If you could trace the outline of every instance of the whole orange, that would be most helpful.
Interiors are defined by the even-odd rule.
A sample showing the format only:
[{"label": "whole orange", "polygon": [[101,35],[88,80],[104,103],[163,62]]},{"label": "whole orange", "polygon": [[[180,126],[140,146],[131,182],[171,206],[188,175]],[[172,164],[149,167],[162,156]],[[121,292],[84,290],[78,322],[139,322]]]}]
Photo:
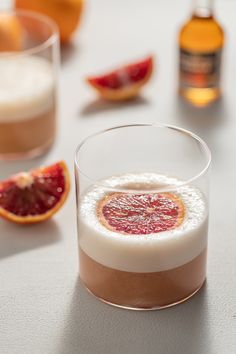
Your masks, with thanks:
[{"label": "whole orange", "polygon": [[75,30],[80,22],[83,6],[84,0],[15,0],[15,5],[16,9],[32,10],[46,15],[52,18],[57,24],[59,28],[61,42],[68,42],[72,34]]},{"label": "whole orange", "polygon": [[18,51],[22,49],[23,35],[22,27],[20,23],[16,17],[12,15],[1,13],[0,16],[0,51]]}]

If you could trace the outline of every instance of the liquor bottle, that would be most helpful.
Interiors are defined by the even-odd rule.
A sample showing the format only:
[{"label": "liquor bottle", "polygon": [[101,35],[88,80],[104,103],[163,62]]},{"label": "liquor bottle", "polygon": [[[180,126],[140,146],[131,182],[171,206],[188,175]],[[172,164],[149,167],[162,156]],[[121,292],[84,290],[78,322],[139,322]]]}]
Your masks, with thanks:
[{"label": "liquor bottle", "polygon": [[222,52],[224,41],[224,32],[222,28],[215,18],[213,11],[213,0],[195,0],[191,17],[182,27],[179,34],[179,49],[180,53],[179,66],[179,93],[189,102],[197,106],[205,106],[219,98],[221,94],[220,87],[220,77]]}]

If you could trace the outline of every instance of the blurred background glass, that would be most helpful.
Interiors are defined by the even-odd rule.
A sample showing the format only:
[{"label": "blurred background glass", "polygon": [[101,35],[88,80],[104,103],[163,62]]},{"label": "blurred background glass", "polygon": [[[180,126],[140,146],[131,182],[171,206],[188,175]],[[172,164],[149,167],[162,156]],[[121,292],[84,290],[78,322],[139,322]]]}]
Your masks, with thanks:
[{"label": "blurred background glass", "polygon": [[2,34],[0,53],[0,159],[14,159],[39,155],[48,149],[54,141],[56,133],[57,97],[57,81],[59,58],[58,32],[56,24],[49,18],[39,14],[25,11],[21,12],[2,11],[0,14],[0,34]]}]

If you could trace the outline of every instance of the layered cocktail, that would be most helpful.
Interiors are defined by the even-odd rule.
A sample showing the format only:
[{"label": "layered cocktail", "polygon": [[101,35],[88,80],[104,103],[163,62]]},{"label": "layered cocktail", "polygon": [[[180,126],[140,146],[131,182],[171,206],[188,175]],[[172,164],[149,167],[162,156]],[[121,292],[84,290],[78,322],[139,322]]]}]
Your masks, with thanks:
[{"label": "layered cocktail", "polygon": [[[110,177],[99,179],[94,183],[88,185],[87,181],[89,170],[84,175],[81,170],[77,176],[81,182],[81,187],[87,184],[85,188],[78,196],[78,226],[80,269],[80,276],[87,289],[103,301],[122,307],[137,309],[151,309],[167,307],[181,302],[189,298],[201,288],[206,276],[207,235],[208,225],[208,205],[206,189],[206,175],[201,179],[203,183],[199,183],[194,179],[195,183],[188,177],[188,184],[183,178],[189,171],[189,165],[183,173],[177,173],[181,179],[157,172],[132,172],[114,175]],[[156,132],[158,139],[159,131],[169,140],[173,134],[186,134],[174,128],[147,126],[140,126],[117,128],[119,136],[123,128],[135,141],[135,135],[139,135],[142,128],[144,134],[150,132]],[[104,148],[99,148],[100,136],[92,137],[90,141],[100,154]],[[91,151],[85,141],[77,152],[78,158],[85,148],[87,155],[91,160]],[[156,157],[149,158],[147,154],[146,170],[150,171],[157,164],[150,161]],[[134,161],[137,151],[131,151],[130,170],[134,170],[134,165],[139,166]],[[143,139],[149,147],[155,143],[151,134]],[[181,149],[195,137],[191,135],[184,135],[183,140],[187,139]],[[113,139],[115,145],[117,130],[112,130],[102,134],[113,135]],[[207,147],[203,146],[206,150],[193,149],[196,154],[208,153]],[[159,169],[167,168],[167,163],[160,160]],[[76,164],[76,169],[82,167],[84,157],[81,157],[81,166]],[[116,161],[122,171],[122,161]],[[194,143],[203,144],[199,139]],[[209,163],[206,156],[205,167]],[[117,167],[114,162],[114,169],[117,173]],[[92,139],[98,140],[94,145]],[[141,159],[138,163],[143,166]],[[122,144],[126,145],[125,138]],[[104,166],[105,171],[109,169]]]},{"label": "layered cocktail", "polygon": [[19,51],[1,52],[0,55],[0,158],[6,159],[37,156],[42,153],[50,147],[54,140],[56,129],[56,75],[58,55],[58,39],[57,30],[54,25],[50,20],[43,16],[26,12],[13,12],[8,15],[18,22],[19,28],[21,28],[21,36],[22,46]]}]

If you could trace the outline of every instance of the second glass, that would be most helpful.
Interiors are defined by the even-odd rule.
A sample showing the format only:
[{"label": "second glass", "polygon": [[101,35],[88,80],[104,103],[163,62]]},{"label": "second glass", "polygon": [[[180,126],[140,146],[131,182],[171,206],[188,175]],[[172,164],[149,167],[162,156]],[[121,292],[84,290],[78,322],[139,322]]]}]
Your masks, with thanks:
[{"label": "second glass", "polygon": [[119,307],[134,309],[157,309],[170,306],[185,301],[199,290],[205,281],[206,271],[208,221],[208,177],[211,157],[210,152],[205,143],[192,133],[172,126],[152,125],[146,124],[116,127],[96,134],[86,139],[77,149],[75,163],[77,195],[77,206],[80,276],[87,289],[101,300]]},{"label": "second glass", "polygon": [[59,50],[58,33],[56,25],[47,17],[29,11],[7,12],[3,11],[0,15],[3,25],[8,22],[14,26],[16,30],[16,43],[10,48],[6,47],[6,51],[0,51],[0,159],[15,159],[29,157],[33,157],[41,154],[50,147],[54,140],[56,129],[56,105],[57,73],[59,57]]}]

